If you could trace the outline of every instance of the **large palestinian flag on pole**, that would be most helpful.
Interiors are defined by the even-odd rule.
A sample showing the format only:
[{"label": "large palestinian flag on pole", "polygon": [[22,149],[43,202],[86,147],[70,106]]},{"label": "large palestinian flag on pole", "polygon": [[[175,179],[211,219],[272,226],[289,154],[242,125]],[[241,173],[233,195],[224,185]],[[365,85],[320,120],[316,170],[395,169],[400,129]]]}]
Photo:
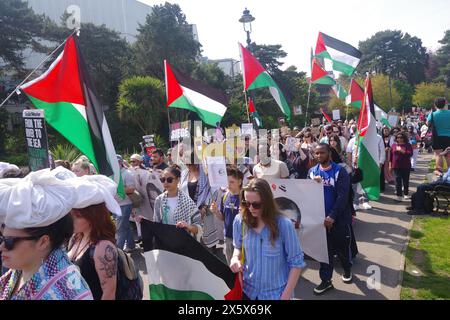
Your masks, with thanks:
[{"label": "large palestinian flag on pole", "polygon": [[320,32],[319,34],[316,46],[315,55],[318,57],[330,59],[332,61],[333,69],[336,71],[338,71],[350,76],[353,74],[361,58],[362,54],[359,50],[349,44]]},{"label": "large palestinian flag on pole", "polygon": [[196,113],[204,123],[216,127],[217,124],[220,123],[227,109],[228,101],[227,95],[222,91],[208,86],[197,80],[193,79],[177,70],[170,67],[169,63],[165,60],[164,62],[167,105],[169,107],[185,109]]},{"label": "large palestinian flag on pole", "polygon": [[329,72],[326,71],[319,63],[316,58],[313,58],[312,67],[312,69],[311,82],[315,84],[326,85],[335,86],[336,82]]},{"label": "large palestinian flag on pole", "polygon": [[184,230],[177,228],[173,225],[169,225],[142,220],[141,225],[145,259],[147,270],[151,300],[237,300],[241,298],[242,292],[238,278],[226,264],[210,253],[194,238]]},{"label": "large palestinian flag on pole", "polygon": [[[355,79],[352,79],[350,85],[350,89],[348,94],[346,98],[346,104],[360,109],[364,98],[364,89],[359,85]],[[382,109],[374,102],[376,120],[392,129],[391,125],[388,121],[388,116],[386,112]]]},{"label": "large palestinian flag on pole", "polygon": [[240,48],[243,70],[244,90],[247,91],[259,88],[268,88],[271,94],[277,103],[280,109],[289,121],[291,117],[291,111],[289,106],[282,92],[279,87],[272,78],[269,74],[262,66],[258,60],[245,48],[239,43]]},{"label": "large palestinian flag on pole", "polygon": [[68,38],[63,51],[51,65],[49,69],[39,77],[19,87],[37,109],[44,109],[46,122],[50,125],[81,151],[93,164],[99,173],[108,176],[112,176],[118,185],[118,192],[123,198],[125,195],[120,170],[111,136],[101,103],[96,96],[77,42],[77,36],[73,35]]},{"label": "large palestinian flag on pole", "polygon": [[363,180],[361,184],[367,195],[370,200],[378,200],[380,195],[380,178],[379,155],[378,141],[376,125],[375,110],[375,106],[373,100],[373,95],[371,81],[368,75],[365,84],[365,89],[363,102],[360,111],[360,115],[358,121],[359,143],[358,144],[358,166],[363,172]]}]

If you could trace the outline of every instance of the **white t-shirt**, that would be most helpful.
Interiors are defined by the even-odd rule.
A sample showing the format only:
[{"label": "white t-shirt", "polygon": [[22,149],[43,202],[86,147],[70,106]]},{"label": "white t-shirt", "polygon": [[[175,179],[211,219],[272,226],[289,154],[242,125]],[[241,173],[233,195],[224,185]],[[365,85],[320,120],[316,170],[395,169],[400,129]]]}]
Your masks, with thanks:
[{"label": "white t-shirt", "polygon": [[352,138],[351,138],[347,145],[346,152],[347,153],[351,153],[352,155],[352,166],[354,166],[356,157],[357,157],[357,149],[356,142],[355,144],[356,138],[354,137]]},{"label": "white t-shirt", "polygon": [[174,225],[178,222],[174,220],[175,209],[176,211],[178,197],[169,198],[168,196],[167,200],[167,204],[169,209],[167,216],[168,220],[168,224],[173,225]]},{"label": "white t-shirt", "polygon": [[[134,173],[126,168],[122,168],[121,170],[122,180],[125,188],[135,188],[135,186]],[[129,197],[127,195],[123,200],[117,195],[116,194],[115,198],[118,202],[119,206],[123,206],[132,204],[132,203]]]},{"label": "white t-shirt", "polygon": [[259,162],[253,169],[253,176],[257,178],[261,178],[266,180],[275,179],[279,179],[288,178],[289,176],[289,171],[286,164],[284,162],[277,160],[271,159],[270,166],[262,166]]}]

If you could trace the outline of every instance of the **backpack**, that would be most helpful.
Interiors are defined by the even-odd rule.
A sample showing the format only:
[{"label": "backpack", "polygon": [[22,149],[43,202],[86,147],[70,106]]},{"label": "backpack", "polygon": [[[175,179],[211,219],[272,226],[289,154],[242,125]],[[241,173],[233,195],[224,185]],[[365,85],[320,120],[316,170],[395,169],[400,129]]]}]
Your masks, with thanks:
[{"label": "backpack", "polygon": [[[135,264],[132,258],[121,249],[116,247],[118,254],[118,259],[116,291],[116,300],[142,300],[143,296],[143,281],[138,269]],[[95,266],[94,257],[95,246],[90,247],[90,256]]]}]

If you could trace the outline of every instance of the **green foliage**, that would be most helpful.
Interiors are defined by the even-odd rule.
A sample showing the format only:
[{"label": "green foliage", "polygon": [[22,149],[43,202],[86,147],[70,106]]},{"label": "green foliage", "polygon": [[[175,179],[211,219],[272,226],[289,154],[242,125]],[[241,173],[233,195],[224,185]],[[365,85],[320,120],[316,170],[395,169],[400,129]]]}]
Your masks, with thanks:
[{"label": "green foliage", "polygon": [[71,163],[78,159],[82,154],[76,147],[71,144],[59,144],[54,147],[55,148],[50,148],[50,151],[55,161],[56,160],[66,160],[70,162]]},{"label": "green foliage", "polygon": [[413,86],[406,82],[401,80],[393,80],[393,85],[400,95],[401,99],[400,101],[400,105],[405,108],[405,111],[410,112],[411,110],[412,102],[412,98],[414,94],[415,90],[414,86]]},{"label": "green foliage", "polygon": [[413,97],[413,103],[418,106],[422,108],[432,108],[434,103],[434,99],[438,97],[443,97],[445,94],[445,83],[422,83],[417,85],[415,89],[415,93]]},{"label": "green foliage", "polygon": [[117,105],[118,113],[120,120],[136,126],[140,131],[140,135],[152,134],[163,130],[166,117],[165,100],[165,90],[162,82],[156,78],[136,76],[125,80],[120,84],[119,91],[119,97]]},{"label": "green foliage", "polygon": [[5,149],[5,142],[7,134],[7,122],[9,118],[8,112],[3,108],[0,108],[0,155],[3,154],[5,154],[6,150]]},{"label": "green foliage", "polygon": [[413,85],[424,81],[425,77],[425,71],[428,61],[428,56],[425,47],[422,46],[422,41],[418,38],[402,32],[398,30],[388,30],[375,33],[375,35],[368,39],[359,43],[359,50],[363,53],[361,61],[357,70],[361,75],[368,71],[374,71],[377,73],[389,74],[396,79],[403,79]]},{"label": "green foliage", "polygon": [[284,63],[278,60],[286,57],[287,53],[281,49],[281,45],[258,45],[255,43],[250,44],[250,50],[252,53],[258,60],[265,69],[272,75],[276,76],[280,69],[279,69]]},{"label": "green foliage", "polygon": [[193,78],[198,80],[214,88],[219,89],[224,91],[229,90],[232,85],[232,81],[230,77],[229,77],[218,67],[217,63],[207,63],[205,64],[201,64],[197,65],[193,71],[192,76]]},{"label": "green foliage", "polygon": [[166,2],[164,5],[156,5],[152,7],[152,13],[148,15],[144,25],[140,25],[137,40],[133,47],[134,55],[134,59],[133,64],[135,68],[135,74],[144,75],[148,75],[160,79],[164,78],[163,62],[165,58],[176,68],[190,74],[196,65],[196,60],[200,55],[200,43],[193,39],[192,25],[188,24],[185,16],[178,4],[171,4]]},{"label": "green foliage", "polygon": [[20,167],[23,166],[28,166],[28,155],[26,154],[20,154],[16,155],[11,155],[4,157],[0,158],[2,162],[6,162],[12,164],[14,164]]},{"label": "green foliage", "polygon": [[[391,110],[391,97],[390,86],[388,76],[380,74],[371,78],[374,97],[374,99],[381,108],[385,110]],[[401,104],[402,97],[392,82],[392,108],[396,109],[400,109],[403,107]]]},{"label": "green foliage", "polygon": [[439,70],[439,76],[436,80],[446,80],[447,87],[450,87],[450,29],[445,32],[444,38],[438,42],[442,45],[438,50],[436,57]]},{"label": "green foliage", "polygon": [[29,8],[27,2],[19,0],[2,0],[0,3],[0,22],[1,26],[0,39],[0,57],[4,63],[1,70],[13,70],[24,73],[24,62],[23,51],[28,48],[38,52],[48,52],[49,48],[43,45],[43,40],[47,40],[51,41],[55,40],[52,32],[49,32],[50,29],[56,28],[56,25],[43,15],[36,15],[33,10]]}]

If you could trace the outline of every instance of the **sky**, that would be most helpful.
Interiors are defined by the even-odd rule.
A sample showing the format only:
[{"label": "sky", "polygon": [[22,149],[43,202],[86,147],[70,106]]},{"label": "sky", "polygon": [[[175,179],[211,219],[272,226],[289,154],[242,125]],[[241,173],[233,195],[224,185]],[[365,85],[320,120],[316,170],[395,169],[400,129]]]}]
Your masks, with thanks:
[{"label": "sky", "polygon": [[[450,29],[450,0],[373,0],[369,1],[347,0],[312,0],[270,0],[173,0],[168,2],[179,4],[189,23],[196,24],[200,42],[203,50],[202,55],[212,59],[232,58],[239,60],[238,42],[246,44],[246,35],[239,20],[246,6],[255,18],[252,27],[251,39],[258,44],[280,44],[288,56],[282,60],[285,64],[282,69],[294,65],[301,71],[309,72],[310,48],[315,46],[319,31],[358,47],[358,43],[369,38],[377,32],[389,29],[399,30],[422,39],[423,45],[433,51],[439,48],[439,42],[444,36],[445,30]],[[162,4],[166,1],[152,0],[138,0],[149,5]]]}]

